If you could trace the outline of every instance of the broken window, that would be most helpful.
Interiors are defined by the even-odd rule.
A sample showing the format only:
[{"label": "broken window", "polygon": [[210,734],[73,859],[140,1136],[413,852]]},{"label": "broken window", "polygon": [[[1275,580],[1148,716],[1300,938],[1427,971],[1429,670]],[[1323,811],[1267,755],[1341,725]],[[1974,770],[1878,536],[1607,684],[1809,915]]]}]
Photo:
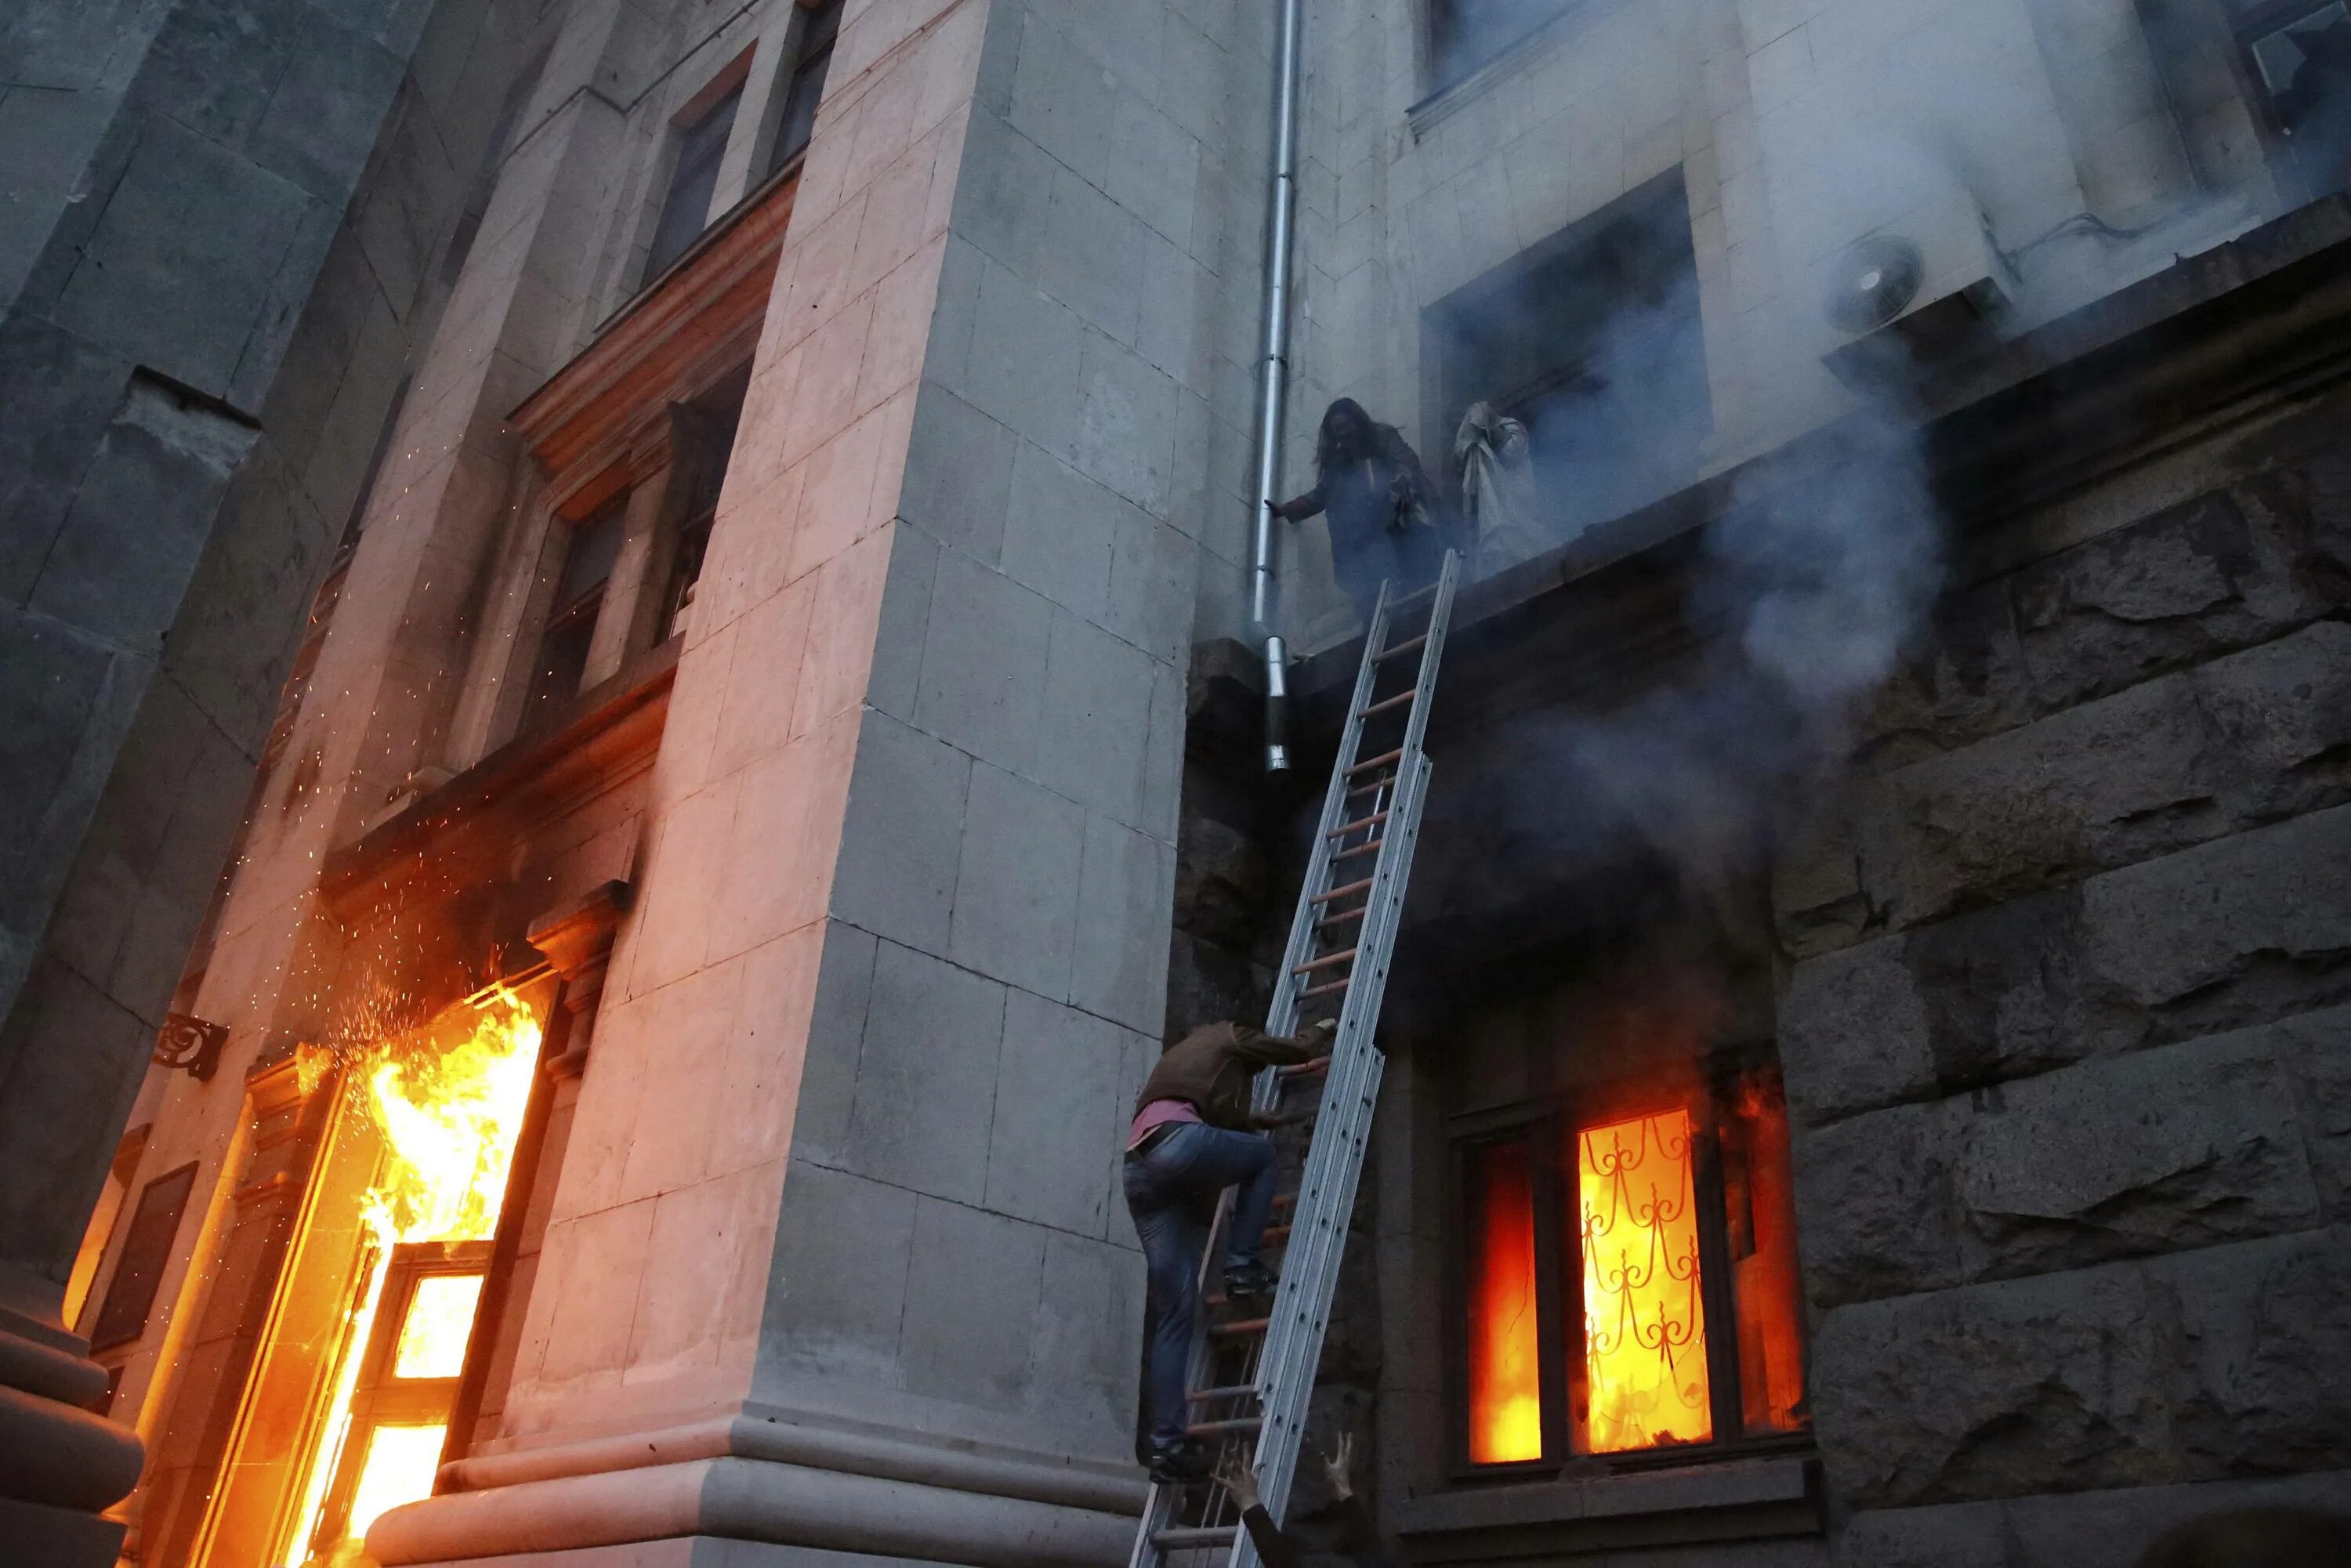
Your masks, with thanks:
[{"label": "broken window", "polygon": [[1520,541],[1510,559],[1563,541],[1592,523],[1622,514],[1692,482],[1713,423],[1687,198],[1678,170],[1660,177],[1430,306],[1423,322],[1436,383],[1428,392],[1439,423],[1429,434],[1429,449],[1449,453],[1473,404],[1525,426],[1529,528],[1543,536]]},{"label": "broken window", "polygon": [[526,728],[537,727],[580,693],[599,615],[625,532],[629,492],[624,490],[609,500],[586,520],[570,527],[562,570],[543,635],[524,721]]},{"label": "broken window", "polygon": [[782,110],[764,172],[774,174],[800,154],[810,141],[839,27],[845,0],[823,0],[819,4],[803,7],[807,11],[789,78],[782,91]]},{"label": "broken window", "polygon": [[739,84],[677,131],[677,156],[648,256],[646,277],[649,280],[663,272],[690,246],[706,227],[722,159],[742,94]]},{"label": "broken window", "polygon": [[1708,1445],[1799,1432],[1807,1427],[1786,1110],[1776,1071],[1757,1067],[1703,1088],[1569,1104],[1461,1145],[1461,1329],[1466,1457],[1471,1465],[1520,1464]]},{"label": "broken window", "polygon": [[2303,196],[2310,199],[2351,184],[2351,9],[2341,0],[2230,0],[2230,10],[2249,69],[2261,96],[2274,153]]}]

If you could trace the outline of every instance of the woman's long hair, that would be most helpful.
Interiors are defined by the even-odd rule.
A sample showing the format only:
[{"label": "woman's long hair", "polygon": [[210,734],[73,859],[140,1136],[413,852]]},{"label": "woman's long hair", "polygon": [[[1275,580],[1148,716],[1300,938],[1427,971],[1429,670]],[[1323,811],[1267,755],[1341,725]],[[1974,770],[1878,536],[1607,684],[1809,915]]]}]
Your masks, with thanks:
[{"label": "woman's long hair", "polygon": [[1322,417],[1318,433],[1315,459],[1318,469],[1326,476],[1341,467],[1377,456],[1378,439],[1376,428],[1365,411],[1353,399],[1343,397],[1332,402]]}]

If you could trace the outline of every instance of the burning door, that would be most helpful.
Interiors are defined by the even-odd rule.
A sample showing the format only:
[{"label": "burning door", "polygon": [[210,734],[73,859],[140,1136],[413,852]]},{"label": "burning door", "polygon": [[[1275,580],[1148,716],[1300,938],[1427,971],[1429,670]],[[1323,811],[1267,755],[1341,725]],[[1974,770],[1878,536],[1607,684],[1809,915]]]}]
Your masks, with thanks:
[{"label": "burning door", "polygon": [[429,1494],[440,1462],[491,1251],[488,1240],[397,1244],[381,1262],[384,1273],[380,1307],[360,1359],[348,1409],[349,1423],[308,1545],[311,1561],[332,1561],[344,1543],[363,1538],[366,1526],[389,1508]]},{"label": "burning door", "polygon": [[334,1110],[305,1183],[298,1219],[199,1542],[187,1561],[205,1568],[349,1564],[360,1559],[366,1529],[384,1510],[429,1495],[446,1445],[508,1192],[514,1156],[534,1099],[542,1030],[556,987],[551,979],[466,998],[422,1029],[319,1061],[319,1093],[335,1095]]}]

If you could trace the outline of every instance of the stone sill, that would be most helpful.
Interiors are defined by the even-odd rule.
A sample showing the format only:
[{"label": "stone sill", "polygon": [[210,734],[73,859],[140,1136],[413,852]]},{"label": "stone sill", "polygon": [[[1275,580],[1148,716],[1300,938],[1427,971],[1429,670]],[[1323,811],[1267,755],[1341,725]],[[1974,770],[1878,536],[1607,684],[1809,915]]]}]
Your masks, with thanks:
[{"label": "stone sill", "polygon": [[[1556,1550],[1576,1544],[1650,1544],[1816,1534],[1823,1529],[1816,1460],[1807,1456],[1786,1456],[1525,1484],[1458,1490],[1409,1498],[1398,1506],[1393,1521],[1399,1534],[1414,1542],[1416,1557],[1490,1556],[1498,1548]],[[1515,1538],[1538,1531],[1541,1542]]]}]

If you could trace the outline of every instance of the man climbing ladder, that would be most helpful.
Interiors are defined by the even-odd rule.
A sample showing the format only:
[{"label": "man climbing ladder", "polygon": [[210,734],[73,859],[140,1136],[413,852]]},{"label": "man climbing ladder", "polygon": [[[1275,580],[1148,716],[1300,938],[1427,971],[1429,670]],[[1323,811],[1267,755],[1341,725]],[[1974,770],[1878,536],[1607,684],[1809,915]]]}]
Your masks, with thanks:
[{"label": "man climbing ladder", "polygon": [[[1210,1270],[1228,1260],[1226,1237],[1238,1219],[1247,1244],[1262,1192],[1238,1212],[1228,1190],[1196,1253],[1195,1295],[1209,1311],[1194,1314],[1183,1397],[1187,1415],[1177,1450],[1158,1472],[1131,1558],[1133,1568],[1217,1562],[1250,1568],[1259,1562],[1231,1496],[1214,1478],[1198,1475],[1203,1460],[1249,1468],[1269,1517],[1278,1524],[1284,1515],[1384,1063],[1374,1039],[1430,771],[1421,746],[1461,563],[1449,550],[1435,585],[1400,597],[1385,584],[1374,610],[1263,1036],[1290,1049],[1265,1057],[1249,1100],[1257,1120],[1308,1133],[1300,1182],[1265,1205],[1277,1218],[1264,1239],[1282,1253],[1270,1310],[1245,1291],[1266,1281],[1240,1270],[1231,1290],[1211,1293]],[[1293,1041],[1302,1014],[1320,1014],[1329,1054],[1311,1058]],[[1285,1114],[1286,1095],[1320,1087],[1311,1118]],[[1251,1261],[1246,1245],[1228,1249],[1233,1261]]]}]

